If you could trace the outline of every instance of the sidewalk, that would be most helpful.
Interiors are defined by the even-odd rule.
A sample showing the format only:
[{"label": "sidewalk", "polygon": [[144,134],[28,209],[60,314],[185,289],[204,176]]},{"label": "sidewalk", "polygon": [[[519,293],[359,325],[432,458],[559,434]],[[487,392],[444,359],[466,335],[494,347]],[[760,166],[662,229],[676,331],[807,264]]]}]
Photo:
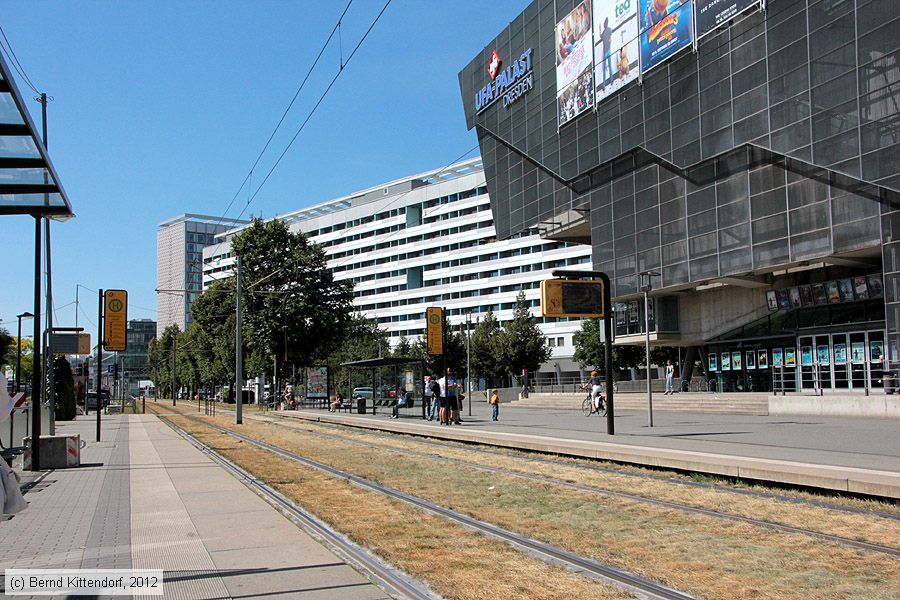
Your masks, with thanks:
[{"label": "sidewalk", "polygon": [[104,418],[102,442],[95,443],[93,415],[70,422],[57,422],[57,434],[80,434],[88,444],[82,451],[82,468],[48,471],[25,496],[30,508],[0,524],[0,564],[5,568],[124,568],[165,570],[166,598],[214,598],[291,597],[334,599],[351,597],[368,599],[387,598],[385,593],[281,514],[276,509],[152,415],[111,415]]}]

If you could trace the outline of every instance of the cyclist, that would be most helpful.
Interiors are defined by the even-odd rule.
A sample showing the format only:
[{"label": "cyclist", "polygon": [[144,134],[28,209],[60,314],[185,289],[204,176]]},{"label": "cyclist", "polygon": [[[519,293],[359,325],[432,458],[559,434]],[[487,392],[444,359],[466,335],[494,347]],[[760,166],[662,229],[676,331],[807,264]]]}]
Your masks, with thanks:
[{"label": "cyclist", "polygon": [[591,394],[593,402],[593,407],[595,412],[599,411],[601,401],[603,400],[603,392],[604,384],[603,379],[599,376],[598,372],[595,370],[591,372],[591,378],[584,385],[584,387],[591,386]]}]

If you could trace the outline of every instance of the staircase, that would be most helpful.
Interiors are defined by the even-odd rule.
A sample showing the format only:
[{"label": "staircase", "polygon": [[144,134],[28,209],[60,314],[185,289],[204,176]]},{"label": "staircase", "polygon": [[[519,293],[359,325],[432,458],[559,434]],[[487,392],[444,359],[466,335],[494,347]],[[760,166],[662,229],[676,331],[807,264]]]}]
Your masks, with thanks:
[{"label": "staircase", "polygon": [[[669,395],[654,392],[653,399],[654,411],[691,412],[725,414],[768,415],[768,394],[762,393],[680,393]],[[580,410],[585,394],[575,394],[567,393],[547,394],[531,393],[528,398],[511,402],[508,406],[535,409],[548,409],[559,410],[563,409]],[[620,410],[647,410],[647,393],[619,392],[614,397],[615,409]]]}]

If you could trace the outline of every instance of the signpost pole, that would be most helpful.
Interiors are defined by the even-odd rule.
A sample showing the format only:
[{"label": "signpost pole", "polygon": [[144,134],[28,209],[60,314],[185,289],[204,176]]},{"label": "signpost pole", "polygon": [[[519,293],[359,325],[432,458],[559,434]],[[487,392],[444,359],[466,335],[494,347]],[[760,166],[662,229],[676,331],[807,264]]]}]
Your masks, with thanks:
[{"label": "signpost pole", "polygon": [[[102,395],[102,386],[101,382],[102,374],[102,351],[104,343],[104,326],[103,322],[104,304],[104,292],[101,288],[99,291],[98,312],[98,336],[96,368],[96,395],[97,399],[96,410],[96,442],[100,442],[101,436],[101,420],[102,404],[103,400]],[[87,412],[87,400],[85,406]]]},{"label": "signpost pole", "polygon": [[31,407],[32,427],[31,433],[32,446],[32,471],[40,471],[40,446],[39,442],[41,429],[40,412],[41,388],[43,384],[41,374],[41,287],[42,283],[41,264],[41,219],[35,215],[35,255],[34,278],[34,300],[33,317],[34,321],[33,336],[32,395]]},{"label": "signpost pole", "polygon": [[241,288],[242,260],[240,256],[238,256],[236,266],[236,332],[235,365],[236,369],[235,378],[235,424],[242,424],[242,389],[243,385],[242,380],[243,363],[242,350],[242,321]]}]

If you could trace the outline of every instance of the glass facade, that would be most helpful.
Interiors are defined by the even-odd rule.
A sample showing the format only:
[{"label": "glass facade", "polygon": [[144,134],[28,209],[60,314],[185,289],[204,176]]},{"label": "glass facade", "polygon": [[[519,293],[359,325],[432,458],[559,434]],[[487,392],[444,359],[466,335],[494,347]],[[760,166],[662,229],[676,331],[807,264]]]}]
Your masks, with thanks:
[{"label": "glass facade", "polygon": [[[655,270],[663,274],[653,287],[660,292],[693,289],[726,278],[759,277],[819,261],[854,259],[858,275],[884,270],[886,329],[892,353],[900,342],[900,97],[900,3],[893,0],[769,0],[765,11],[751,11],[699,41],[695,51],[686,50],[599,102],[595,109],[557,127],[554,64],[554,24],[575,6],[575,0],[535,0],[459,74],[468,127],[478,131],[498,236],[508,236],[574,211],[589,217],[594,268],[610,275],[613,297],[636,296],[640,271]],[[514,57],[533,47],[535,88],[507,108],[500,103],[476,116],[473,96],[489,79],[485,68],[494,49],[502,59]]]}]

